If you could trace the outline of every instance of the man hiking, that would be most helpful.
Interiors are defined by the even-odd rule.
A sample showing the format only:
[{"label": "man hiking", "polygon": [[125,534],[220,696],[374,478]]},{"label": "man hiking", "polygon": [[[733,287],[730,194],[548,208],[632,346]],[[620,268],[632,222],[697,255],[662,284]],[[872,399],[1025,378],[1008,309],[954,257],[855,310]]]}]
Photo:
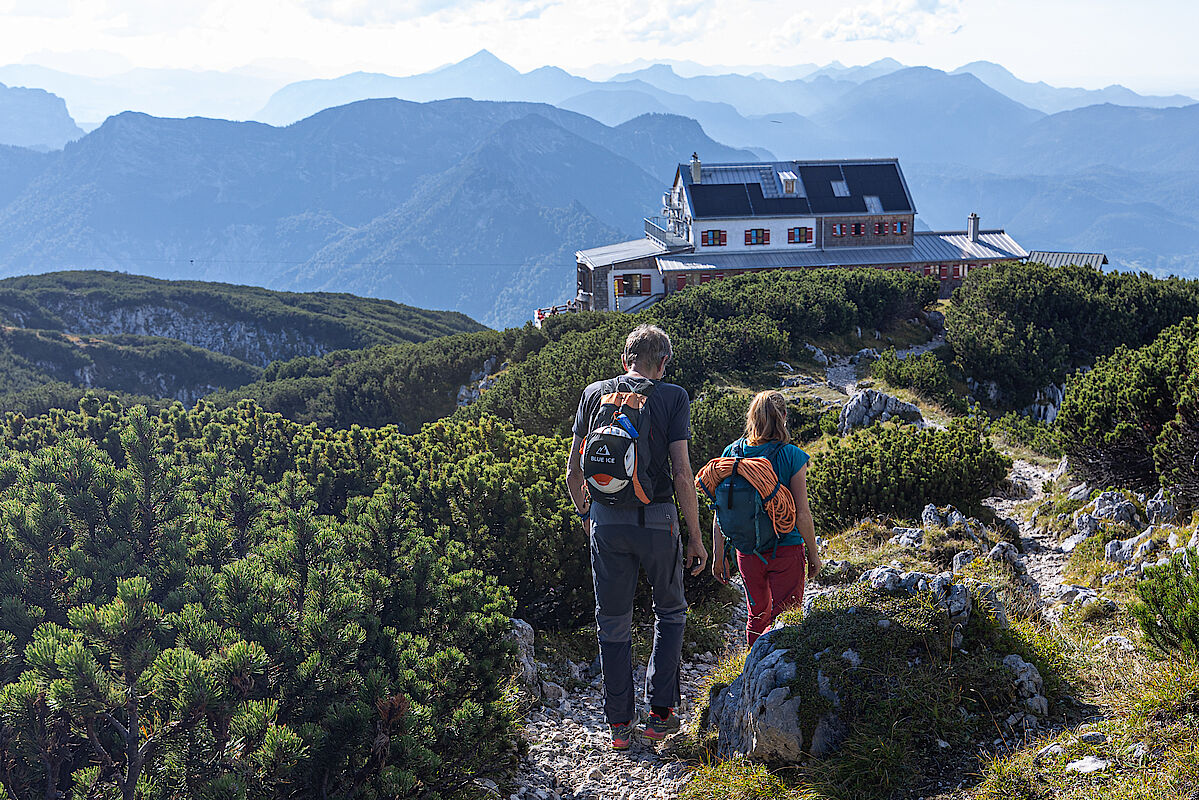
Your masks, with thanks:
[{"label": "man hiking", "polygon": [[[697,498],[688,452],[690,433],[690,405],[686,390],[661,380],[672,353],[668,335],[656,326],[642,324],[629,334],[621,361],[627,373],[615,379],[593,383],[583,391],[573,425],[574,436],[566,471],[567,487],[590,538],[598,637],[605,692],[604,708],[615,750],[627,749],[640,720],[635,707],[631,651],[632,614],[639,569],[643,567],[651,585],[655,620],[653,648],[646,676],[646,697],[651,711],[641,732],[646,739],[657,741],[678,730],[679,674],[687,606],[683,590],[683,553],[693,575],[700,574],[708,560],[699,526]],[[676,495],[689,532],[684,546],[674,499]]]}]

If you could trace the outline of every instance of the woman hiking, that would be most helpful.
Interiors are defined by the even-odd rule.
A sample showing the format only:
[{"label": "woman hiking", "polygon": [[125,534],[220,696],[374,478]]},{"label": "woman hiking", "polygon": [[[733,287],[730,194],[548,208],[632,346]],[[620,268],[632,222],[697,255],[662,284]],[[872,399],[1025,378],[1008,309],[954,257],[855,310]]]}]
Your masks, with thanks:
[{"label": "woman hiking", "polygon": [[[788,491],[794,502],[794,528],[783,531],[775,530],[776,546],[755,553],[735,550],[738,569],[743,578],[749,613],[746,641],[750,647],[782,612],[802,604],[806,576],[814,579],[821,566],[807,494],[806,479],[809,457],[804,451],[790,443],[785,397],[777,391],[764,391],[754,397],[748,410],[744,437],[730,444],[723,453],[724,458],[767,458],[773,466],[779,484],[778,491]],[[725,539],[715,514],[713,520],[713,554],[712,573],[717,580],[727,583],[730,577]]]}]

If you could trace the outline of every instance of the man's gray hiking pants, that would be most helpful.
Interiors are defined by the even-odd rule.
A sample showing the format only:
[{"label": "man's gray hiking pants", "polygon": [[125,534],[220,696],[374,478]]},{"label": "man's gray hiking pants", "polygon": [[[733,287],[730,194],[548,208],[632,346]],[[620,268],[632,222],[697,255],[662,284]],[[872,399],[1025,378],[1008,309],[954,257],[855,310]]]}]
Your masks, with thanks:
[{"label": "man's gray hiking pants", "polygon": [[644,569],[651,586],[655,619],[653,650],[647,670],[645,694],[649,705],[676,708],[680,700],[680,662],[687,606],[683,589],[682,552],[676,508],[673,503],[657,503],[638,509],[592,506],[591,554],[596,601],[597,628],[605,691],[605,714],[609,724],[620,724],[635,719],[631,637],[633,607],[640,568]]}]

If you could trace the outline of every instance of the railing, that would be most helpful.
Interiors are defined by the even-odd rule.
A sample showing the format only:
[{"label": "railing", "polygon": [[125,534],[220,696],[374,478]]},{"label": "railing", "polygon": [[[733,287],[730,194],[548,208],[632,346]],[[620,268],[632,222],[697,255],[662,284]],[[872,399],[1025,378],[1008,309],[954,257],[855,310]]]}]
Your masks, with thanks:
[{"label": "railing", "polygon": [[627,313],[635,313],[651,306],[665,297],[664,293],[660,293],[640,298],[634,298],[630,296],[630,299],[637,299],[637,302],[629,306],[621,306],[618,310]]},{"label": "railing", "polygon": [[653,217],[651,218],[644,218],[644,229],[647,236],[665,247],[674,247],[683,243],[682,239],[666,227],[671,222],[661,217]]},{"label": "railing", "polygon": [[536,327],[540,328],[544,320],[551,316],[567,313],[574,313],[582,310],[582,307],[578,300],[571,300],[564,303],[552,306],[535,309],[533,313],[533,321]]}]

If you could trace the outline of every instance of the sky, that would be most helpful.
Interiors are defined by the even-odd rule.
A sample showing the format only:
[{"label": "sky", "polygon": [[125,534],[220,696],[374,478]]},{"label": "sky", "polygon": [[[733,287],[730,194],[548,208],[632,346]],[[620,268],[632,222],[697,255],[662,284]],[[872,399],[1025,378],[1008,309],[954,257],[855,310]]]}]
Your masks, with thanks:
[{"label": "sky", "polygon": [[1199,94],[1199,50],[1192,41],[1199,24],[1199,4],[1189,0],[1145,0],[1137,5],[1115,0],[843,0],[837,3],[795,0],[453,0],[0,0],[0,63],[30,63],[101,77],[136,67],[228,70],[238,68],[293,78],[330,77],[358,70],[408,75],[460,60],[484,47],[523,72],[549,63],[591,77],[607,77],[611,66],[637,61],[680,60],[706,64],[780,68],[806,63],[864,64],[887,56],[908,64],[950,69],[980,59],[1001,63],[1021,78],[1092,89],[1118,82],[1140,92]]}]

